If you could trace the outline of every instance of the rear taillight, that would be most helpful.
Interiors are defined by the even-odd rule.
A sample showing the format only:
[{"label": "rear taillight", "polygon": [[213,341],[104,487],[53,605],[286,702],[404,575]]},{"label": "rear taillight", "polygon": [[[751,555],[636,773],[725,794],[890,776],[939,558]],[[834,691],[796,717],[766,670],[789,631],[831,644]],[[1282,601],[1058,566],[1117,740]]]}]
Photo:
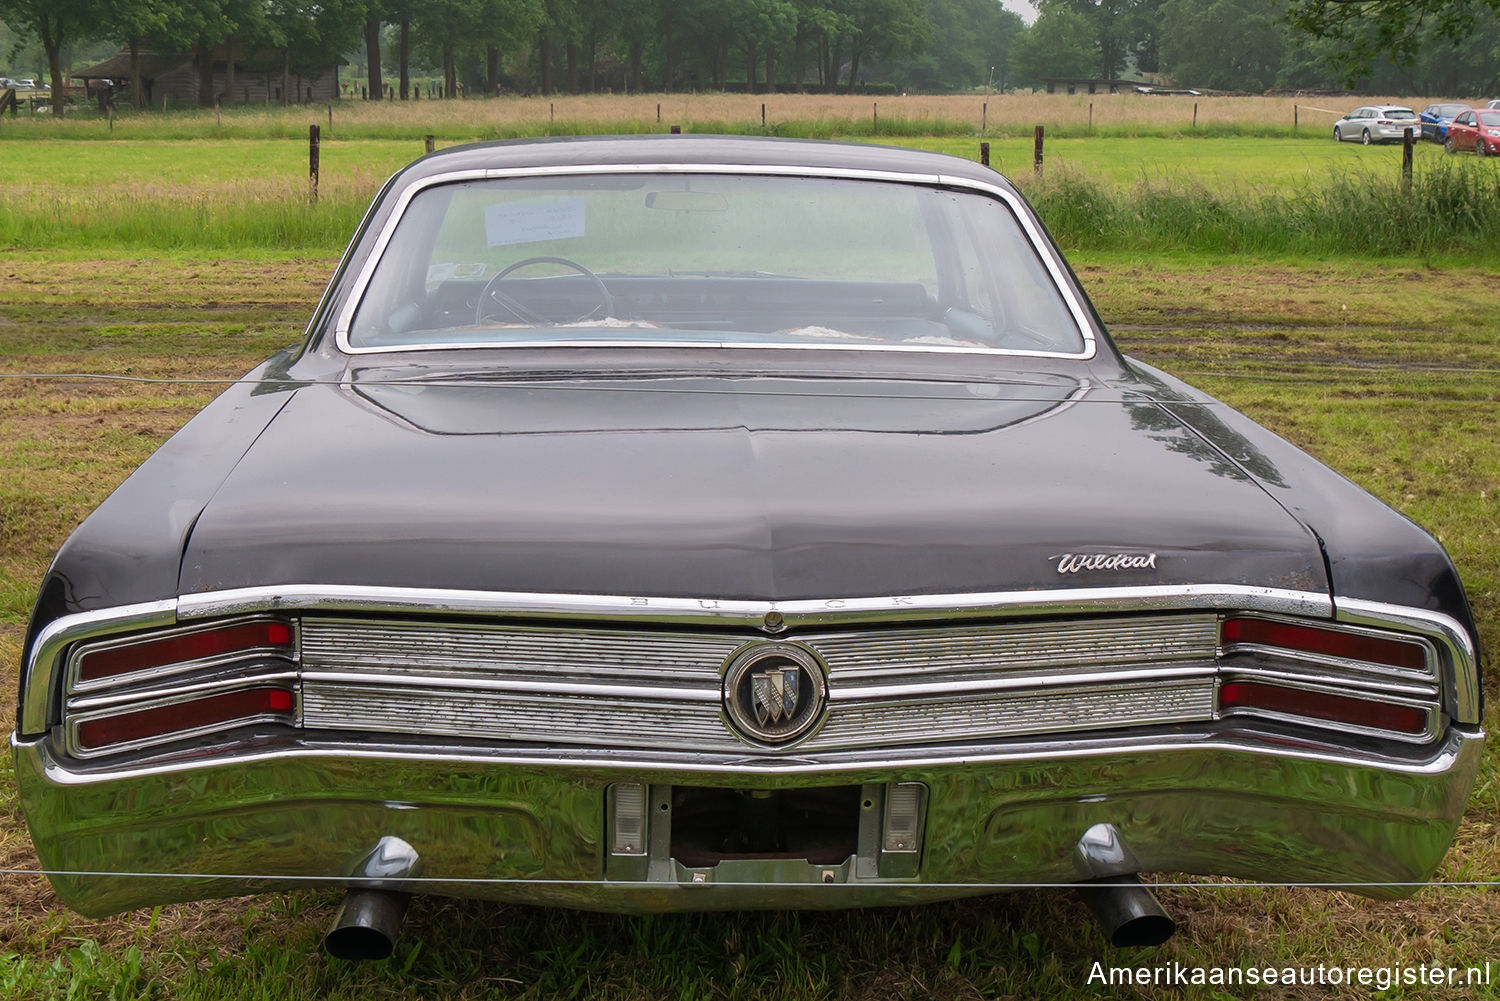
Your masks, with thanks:
[{"label": "rear taillight", "polygon": [[1420,643],[1378,635],[1256,618],[1236,617],[1223,620],[1221,635],[1224,646],[1253,645],[1324,657],[1331,657],[1417,671],[1427,668],[1427,648]]},{"label": "rear taillight", "polygon": [[1236,681],[1225,683],[1219,689],[1218,702],[1221,712],[1240,710],[1257,710],[1282,715],[1340,723],[1360,727],[1413,735],[1424,735],[1429,727],[1429,711],[1418,707],[1275,684]]},{"label": "rear taillight", "polygon": [[77,678],[84,683],[181,664],[188,664],[262,652],[275,656],[289,653],[293,644],[293,633],[289,622],[275,619],[257,619],[89,649],[81,653],[77,660]]},{"label": "rear taillight", "polygon": [[1218,708],[1221,713],[1256,714],[1418,740],[1434,736],[1440,697],[1435,654],[1429,643],[1387,630],[1248,615],[1233,615],[1222,619]]},{"label": "rear taillight", "polygon": [[291,724],[294,720],[294,695],[287,687],[258,687],[215,694],[86,720],[78,724],[76,739],[80,750],[96,751],[168,736],[177,737],[260,721]]},{"label": "rear taillight", "polygon": [[142,748],[257,722],[297,725],[299,639],[293,620],[271,615],[259,615],[84,643],[71,653],[63,704],[63,730],[68,751],[85,756]]}]

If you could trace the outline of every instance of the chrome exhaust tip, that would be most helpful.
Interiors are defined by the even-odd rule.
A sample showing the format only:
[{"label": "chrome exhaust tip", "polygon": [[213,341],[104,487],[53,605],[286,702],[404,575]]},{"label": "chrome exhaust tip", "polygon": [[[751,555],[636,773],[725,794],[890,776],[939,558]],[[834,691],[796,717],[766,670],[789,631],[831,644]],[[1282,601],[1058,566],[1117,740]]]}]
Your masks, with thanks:
[{"label": "chrome exhaust tip", "polygon": [[324,940],[325,950],[335,958],[354,961],[387,959],[392,953],[411,893],[402,892],[403,878],[416,875],[420,868],[420,857],[412,846],[400,838],[387,836],[381,838],[372,850],[356,862],[350,875],[363,884],[350,890],[342,903]]},{"label": "chrome exhaust tip", "polygon": [[1089,828],[1077,844],[1075,857],[1081,875],[1087,877],[1077,890],[1093,911],[1110,943],[1116,947],[1156,946],[1165,943],[1176,931],[1177,925],[1164,911],[1152,893],[1139,882],[1138,874],[1143,868],[1114,825],[1101,823]]},{"label": "chrome exhaust tip", "polygon": [[1116,947],[1158,946],[1169,940],[1177,930],[1176,922],[1167,915],[1151,892],[1133,875],[1121,875],[1081,885],[1078,891],[1093,912],[1110,943]]},{"label": "chrome exhaust tip", "polygon": [[408,894],[379,890],[355,889],[347,894],[324,940],[325,950],[333,957],[348,961],[382,960],[391,956],[409,898]]}]

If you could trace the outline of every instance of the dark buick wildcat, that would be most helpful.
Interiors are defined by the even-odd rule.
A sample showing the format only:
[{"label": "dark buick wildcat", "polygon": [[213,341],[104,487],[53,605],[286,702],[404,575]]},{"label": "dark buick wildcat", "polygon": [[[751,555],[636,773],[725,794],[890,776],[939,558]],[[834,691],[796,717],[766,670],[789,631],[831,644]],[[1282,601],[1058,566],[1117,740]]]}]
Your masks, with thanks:
[{"label": "dark buick wildcat", "polygon": [[1474,626],[1450,559],[1424,531],[1304,454],[1206,395],[1118,353],[1056,248],[1018,194],[992,171],[952,157],[874,146],[731,138],[663,136],[504,143],[428,155],[390,181],[361,226],[298,348],[273,357],[174,436],[74,532],[46,576],[27,640],[15,754],[28,825],[60,897],[85,914],[319,882],[352,888],[329,943],[341,956],[387,952],[406,892],[428,892],[607,910],[845,907],[953,898],[1019,884],[1079,882],[1118,942],[1159,940],[1172,927],[1133,875],[1162,870],[1266,880],[1350,883],[1375,897],[1407,894],[1439,865],[1465,805],[1483,741]]}]

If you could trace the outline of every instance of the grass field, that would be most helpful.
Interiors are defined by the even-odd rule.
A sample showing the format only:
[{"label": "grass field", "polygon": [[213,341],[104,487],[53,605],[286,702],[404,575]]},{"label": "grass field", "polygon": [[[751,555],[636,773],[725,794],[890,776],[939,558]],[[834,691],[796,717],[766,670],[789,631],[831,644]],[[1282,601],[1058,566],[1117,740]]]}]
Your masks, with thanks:
[{"label": "grass field", "polygon": [[[328,960],[316,947],[337,900],[328,893],[279,894],[87,920],[63,910],[37,876],[0,876],[0,997],[204,999],[398,998],[1001,998],[1159,996],[1088,983],[1093,963],[1282,966],[1493,965],[1489,989],[1265,988],[1257,997],[1452,998],[1500,995],[1500,925],[1494,888],[1429,888],[1408,901],[1380,903],[1341,893],[1218,884],[1161,892],[1183,932],[1159,951],[1110,951],[1072,894],[1038,891],[933,907],[832,914],[745,914],[625,918],[419,898],[393,960],[359,967]],[[366,198],[386,173],[420,150],[420,140],[337,140],[324,145],[324,199],[314,214],[305,209],[305,142],[259,138],[170,145],[167,140],[3,142],[18,131],[7,118],[0,130],[6,162],[27,161],[0,212],[55,213],[25,244],[0,238],[0,662],[18,663],[25,618],[48,559],[72,526],[220,387],[297,337]],[[1157,249],[1073,249],[1071,261],[1125,350],[1201,386],[1317,455],[1436,533],[1458,562],[1488,650],[1500,645],[1500,445],[1493,424],[1500,383],[1500,328],[1492,322],[1492,257],[1449,257],[1206,253],[1159,236]],[[1098,190],[1126,205],[1153,170],[1254,197],[1302,187],[1296,171],[1393,170],[1400,153],[1304,139],[1147,140],[1119,136],[1049,145],[1048,172],[1077,173],[1072,192]],[[1500,751],[1493,747],[1441,879],[1462,881],[1500,878]],[[0,869],[34,869],[9,770],[0,769]],[[16,376],[83,372],[183,382],[108,382]],[[209,249],[231,213],[243,213],[234,250]],[[209,231],[198,241],[160,238],[192,224]],[[173,219],[162,207],[197,201],[199,215]],[[995,144],[1002,168],[1030,145]],[[73,231],[99,221],[118,227],[92,240]],[[14,671],[0,673],[0,702],[14,701]],[[1181,998],[1239,997],[1242,992],[1186,989]],[[164,119],[163,129],[202,125],[197,114]],[[1485,179],[1491,165],[1464,163],[1461,177]],[[1500,692],[1491,673],[1485,688],[1492,708]],[[974,135],[929,141],[974,146]],[[1078,101],[1048,107],[1077,116]],[[1310,166],[1285,169],[1302,150]]]}]

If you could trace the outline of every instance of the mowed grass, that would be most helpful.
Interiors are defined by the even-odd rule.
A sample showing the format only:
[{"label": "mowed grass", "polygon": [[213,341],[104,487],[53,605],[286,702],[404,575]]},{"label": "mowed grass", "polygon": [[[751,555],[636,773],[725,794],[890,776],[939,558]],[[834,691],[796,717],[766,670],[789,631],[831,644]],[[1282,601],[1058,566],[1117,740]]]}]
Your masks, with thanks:
[{"label": "mowed grass", "polygon": [[[1402,184],[1399,148],[1335,144],[1329,139],[1161,136],[1049,139],[1042,173],[1033,172],[1030,139],[990,139],[992,163],[1025,191],[1050,229],[1069,250],[1190,250],[1219,255],[1421,255],[1440,261],[1484,261],[1500,257],[1500,162],[1449,156],[1430,143],[1418,146],[1413,184]],[[420,140],[330,139],[321,144],[318,198],[311,202],[306,135],[300,139],[216,139],[95,142],[48,137],[6,146],[8,179],[0,188],[0,247],[105,253],[128,247],[152,252],[193,251],[258,256],[266,247],[332,254],[341,248],[386,177],[424,152]],[[910,143],[977,160],[980,139],[926,137]]]},{"label": "mowed grass", "polygon": [[[281,893],[87,920],[63,910],[37,876],[0,876],[0,997],[269,999],[464,998],[917,998],[1161,996],[1089,983],[1096,959],[1108,965],[1369,966],[1415,963],[1465,967],[1500,960],[1500,927],[1493,889],[1431,888],[1406,901],[1382,903],[1340,893],[1216,884],[1161,892],[1183,931],[1158,951],[1106,948],[1085,909],[1070,893],[1041,891],[928,907],[828,914],[792,913],[615,917],[418,897],[393,960],[359,967],[327,959],[317,945],[338,899],[327,893]],[[1500,452],[1492,421],[1500,382],[1500,332],[1471,318],[1487,303],[1485,268],[1430,268],[1420,261],[1264,261],[1078,253],[1072,261],[1122,345],[1133,354],[1203,386],[1311,451],[1436,532],[1455,556],[1490,650],[1500,643],[1500,532],[1496,516]],[[272,351],[297,339],[334,257],[266,252],[256,259],[11,252],[0,265],[0,373],[96,373],[187,382],[166,384],[46,378],[0,378],[0,660],[18,663],[25,615],[48,558],[67,533],[115,484],[218,390]],[[1500,749],[1492,745],[1464,822],[1439,878],[1494,881],[1500,874]],[[0,868],[36,866],[18,814],[13,777],[0,769]],[[1482,989],[1268,988],[1264,998],[1453,998],[1487,996]],[[1174,996],[1217,999],[1245,993],[1186,989]],[[15,677],[4,673],[0,701],[14,700]],[[1490,706],[1497,706],[1494,674],[1485,683]]]},{"label": "mowed grass", "polygon": [[[1086,136],[1058,136],[1045,141],[1044,169],[1071,171],[1117,187],[1141,181],[1189,180],[1220,191],[1293,187],[1324,182],[1332,173],[1398,175],[1401,161],[1401,147],[1334,143],[1321,133],[1299,137],[1206,139],[1200,136],[1090,138]],[[11,194],[43,194],[60,189],[135,190],[139,199],[161,190],[191,188],[206,192],[255,179],[266,186],[291,185],[304,194],[309,173],[306,134],[287,139],[97,140],[55,139],[3,147],[7,175],[2,189]],[[360,182],[368,197],[383,179],[425,152],[422,140],[357,139],[325,136],[319,145],[322,183]],[[901,139],[899,144],[978,160],[980,141],[991,144],[992,167],[1023,182],[1033,174],[1034,143],[1030,135],[1005,138],[914,137]],[[1424,167],[1449,158],[1436,143],[1418,143],[1416,161]]]}]

